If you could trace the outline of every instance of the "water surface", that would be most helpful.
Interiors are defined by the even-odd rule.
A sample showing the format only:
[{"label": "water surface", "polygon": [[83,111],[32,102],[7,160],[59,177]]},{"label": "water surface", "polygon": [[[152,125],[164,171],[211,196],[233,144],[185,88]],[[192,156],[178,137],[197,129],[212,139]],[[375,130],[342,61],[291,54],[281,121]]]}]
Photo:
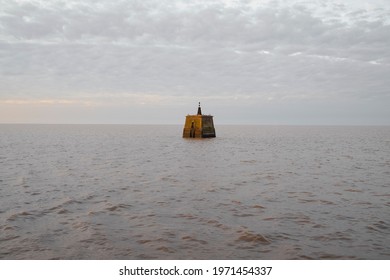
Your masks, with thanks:
[{"label": "water surface", "polygon": [[368,127],[216,126],[216,139],[181,139],[182,126],[88,125],[0,125],[0,259],[390,259],[390,127]]}]

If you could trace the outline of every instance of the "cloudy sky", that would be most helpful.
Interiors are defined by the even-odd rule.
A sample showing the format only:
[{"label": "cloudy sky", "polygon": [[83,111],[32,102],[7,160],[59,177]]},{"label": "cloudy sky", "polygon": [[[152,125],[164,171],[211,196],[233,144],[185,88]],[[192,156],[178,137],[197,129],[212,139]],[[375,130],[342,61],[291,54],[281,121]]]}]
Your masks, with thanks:
[{"label": "cloudy sky", "polygon": [[213,114],[216,124],[283,124],[390,125],[390,0],[321,0],[295,1],[245,0],[55,0],[0,0],[0,123],[99,123],[182,124],[187,113],[196,113],[197,101],[202,103],[203,112]]}]

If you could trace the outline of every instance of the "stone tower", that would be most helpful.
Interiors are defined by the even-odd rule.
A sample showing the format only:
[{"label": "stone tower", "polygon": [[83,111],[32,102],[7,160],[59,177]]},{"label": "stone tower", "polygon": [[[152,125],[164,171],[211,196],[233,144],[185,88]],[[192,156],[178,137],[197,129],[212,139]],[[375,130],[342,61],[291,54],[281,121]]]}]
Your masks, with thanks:
[{"label": "stone tower", "polygon": [[209,115],[202,115],[201,108],[199,103],[197,114],[198,115],[187,115],[183,131],[183,137],[186,138],[203,138],[216,137],[214,125],[213,120],[213,116]]}]

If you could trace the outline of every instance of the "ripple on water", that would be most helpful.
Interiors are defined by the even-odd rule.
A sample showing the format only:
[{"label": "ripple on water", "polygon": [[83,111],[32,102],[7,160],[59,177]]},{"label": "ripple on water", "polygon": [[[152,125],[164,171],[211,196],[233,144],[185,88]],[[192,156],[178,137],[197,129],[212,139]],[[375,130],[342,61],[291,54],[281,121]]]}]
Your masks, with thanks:
[{"label": "ripple on water", "polygon": [[381,220],[367,226],[366,228],[372,231],[380,232],[382,233],[386,233],[390,234],[389,227],[389,225],[385,222]]},{"label": "ripple on water", "polygon": [[128,209],[132,206],[130,204],[126,204],[120,203],[121,204],[112,205],[104,209],[111,212],[118,212],[122,210],[123,209]]},{"label": "ripple on water", "polygon": [[10,216],[7,219],[6,217],[6,221],[14,221],[20,218],[27,219],[32,219],[34,218],[34,214],[30,212],[26,211],[20,211],[22,212],[15,213]]},{"label": "ripple on water", "polygon": [[240,230],[236,232],[239,234],[239,235],[237,239],[235,240],[238,242],[244,242],[251,243],[254,245],[258,245],[256,244],[262,245],[266,245],[271,244],[271,241],[263,235],[258,233],[256,233],[249,231],[244,231]]},{"label": "ripple on water", "polygon": [[189,242],[193,242],[198,243],[203,245],[207,245],[208,243],[207,241],[198,239],[194,237],[190,236],[187,235],[187,236],[182,237],[181,239]]}]

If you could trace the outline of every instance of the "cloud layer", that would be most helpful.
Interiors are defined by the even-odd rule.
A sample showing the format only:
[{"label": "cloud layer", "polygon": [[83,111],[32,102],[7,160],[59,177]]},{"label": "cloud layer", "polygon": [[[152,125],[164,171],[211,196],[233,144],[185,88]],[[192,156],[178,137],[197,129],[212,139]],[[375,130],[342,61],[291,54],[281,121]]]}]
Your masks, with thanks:
[{"label": "cloud layer", "polygon": [[[72,106],[123,107],[134,108],[138,106],[164,110],[168,107],[193,104],[199,100],[206,101],[215,110],[223,114],[223,108],[235,108],[242,111],[242,122],[257,123],[269,122],[280,117],[271,115],[274,110],[283,108],[289,112],[279,122],[284,123],[297,116],[297,112],[303,112],[303,117],[338,123],[334,116],[369,123],[389,123],[390,116],[382,104],[389,105],[390,71],[390,6],[384,1],[317,1],[162,1],[149,0],[137,1],[0,1],[0,106],[11,108],[38,104]],[[317,108],[325,106],[339,107],[338,113]]]}]

